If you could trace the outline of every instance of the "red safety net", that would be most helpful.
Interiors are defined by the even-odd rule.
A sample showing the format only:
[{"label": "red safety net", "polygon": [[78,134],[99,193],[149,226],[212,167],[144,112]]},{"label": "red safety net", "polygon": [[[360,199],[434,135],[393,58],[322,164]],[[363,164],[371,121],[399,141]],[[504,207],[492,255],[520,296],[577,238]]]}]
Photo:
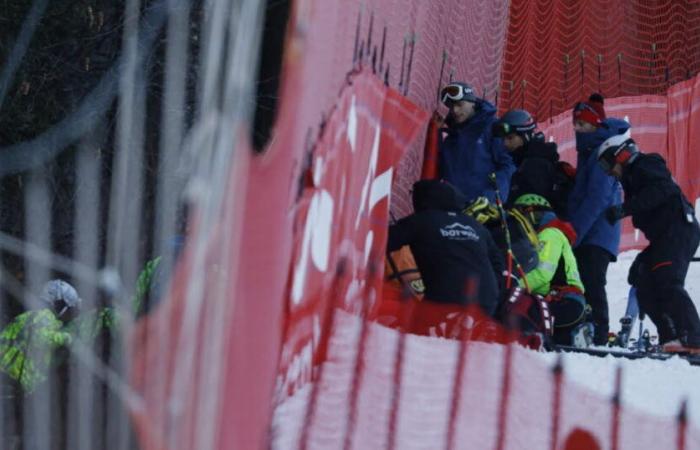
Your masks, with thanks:
[{"label": "red safety net", "polygon": [[[700,182],[697,175],[700,164],[700,156],[692,147],[696,135],[699,131],[700,115],[700,76],[671,87],[665,95],[649,95],[608,99],[605,104],[606,115],[626,119],[632,125],[631,134],[643,152],[652,152],[661,154],[666,160],[669,168],[688,199],[694,204],[700,196]],[[572,112],[568,110],[540,124],[540,128],[545,134],[547,139],[552,139],[558,143],[558,149],[562,158],[574,164],[576,160],[575,140],[572,124]],[[634,228],[629,218],[623,221],[623,232],[620,250],[638,249],[647,245],[643,235]]]},{"label": "red safety net", "polygon": [[622,1],[590,0],[553,1],[549,0],[512,0],[510,10],[510,19],[500,87],[500,109],[525,108],[541,119],[553,116],[569,108],[577,101],[596,91],[608,97],[648,94],[663,94],[671,86],[696,74],[700,69],[700,0]]},{"label": "red safety net", "polygon": [[[132,405],[144,449],[218,448],[290,448],[490,448],[572,448],[588,439],[603,448],[639,448],[640,442],[655,448],[692,448],[700,445],[697,430],[621,408],[610,399],[573,385],[527,349],[490,342],[418,336],[372,322],[381,311],[395,311],[399,325],[407,314],[401,303],[386,306],[378,288],[380,252],[385,244],[388,211],[400,218],[410,212],[410,185],[420,177],[429,114],[438,107],[437,89],[448,80],[465,80],[502,109],[523,104],[542,118],[552,117],[547,129],[568,156],[574,147],[568,107],[594,90],[603,91],[610,116],[629,116],[643,149],[663,152],[693,198],[697,197],[697,156],[689,152],[697,126],[697,80],[677,84],[666,95],[666,87],[698,71],[698,2],[583,2],[460,0],[378,0],[366,1],[296,1],[289,27],[279,113],[272,145],[261,156],[238,150],[221,222],[213,232],[202,261],[193,261],[187,252],[171,300],[136,327],[132,376],[140,401]],[[194,280],[214,290],[224,260],[234,262],[222,296],[204,296],[207,301],[188,305],[185,293]],[[189,308],[218,319],[217,331],[199,323]],[[272,433],[268,433],[271,406],[276,406]],[[219,332],[222,340],[208,338]]]},{"label": "red safety net", "polygon": [[[272,448],[491,448],[495,449],[544,448],[635,448],[642,442],[652,448],[682,448],[700,444],[700,436],[681,421],[655,418],[621,406],[621,375],[610,396],[597,394],[567,381],[565,371],[553,370],[543,356],[523,347],[539,343],[509,331],[470,308],[436,304],[382,292],[377,283],[371,251],[361,245],[368,235],[367,225],[347,226],[348,213],[352,223],[367,189],[343,189],[346,170],[366,164],[377,139],[372,130],[380,120],[391,139],[383,143],[378,158],[388,164],[401,135],[414,136],[413,119],[425,125],[428,115],[415,110],[405,117],[409,104],[396,99],[382,104],[381,98],[393,99],[391,90],[383,95],[371,77],[363,73],[343,93],[314,155],[320,162],[311,178],[320,180],[310,186],[298,214],[299,239],[290,282],[290,314],[283,352],[279,396],[272,427]],[[655,96],[611,101],[610,109],[638,124],[640,143],[661,144],[666,136],[644,122],[657,123],[666,113],[664,98]],[[313,264],[310,255],[327,228],[318,219],[328,216],[316,211],[325,195],[328,204],[347,204],[333,221],[339,226],[330,233],[329,259],[323,264]],[[385,206],[379,201],[368,217],[372,232],[371,248],[381,248],[387,235],[376,221]],[[571,129],[570,114],[558,120],[552,122],[552,129]],[[381,180],[380,171],[369,170],[357,181]],[[345,159],[355,142],[354,162]],[[358,140],[347,137],[349,130],[357,130]],[[362,118],[353,116],[352,110],[365,111]],[[639,108],[658,103],[658,108]],[[385,174],[392,171],[382,165]]]},{"label": "red safety net", "polygon": [[[316,137],[322,123],[336,103],[339,92],[345,83],[347,72],[360,66],[373,70],[381,80],[427,111],[438,108],[438,92],[441,86],[451,80],[462,80],[472,84],[479,94],[495,102],[508,20],[508,2],[504,0],[450,0],[438,2],[428,2],[413,0],[374,0],[362,3],[330,0],[310,3],[300,1],[296,19],[303,65],[300,69],[304,84],[300,88],[304,101],[299,104],[297,122],[299,127]],[[420,177],[423,157],[423,135],[414,146],[408,149],[398,169],[399,177],[394,189],[391,210],[397,216],[404,216],[411,210],[408,192],[413,181]]]}]

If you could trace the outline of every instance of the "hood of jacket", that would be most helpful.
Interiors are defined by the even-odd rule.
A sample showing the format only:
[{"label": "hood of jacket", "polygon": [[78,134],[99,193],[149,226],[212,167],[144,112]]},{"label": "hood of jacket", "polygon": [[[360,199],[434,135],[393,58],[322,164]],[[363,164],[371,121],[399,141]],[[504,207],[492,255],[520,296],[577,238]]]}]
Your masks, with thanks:
[{"label": "hood of jacket", "polygon": [[583,133],[579,132],[575,132],[576,140],[576,148],[577,152],[589,153],[591,152],[595,153],[600,145],[606,140],[612,136],[625,133],[630,129],[630,124],[625,120],[614,118],[608,118],[603,121],[601,126],[597,128],[594,132]]},{"label": "hood of jacket", "polygon": [[450,183],[438,180],[420,180],[413,185],[412,199],[415,212],[432,209],[432,210],[455,211],[461,210],[464,205],[465,200],[461,193],[453,186]]},{"label": "hood of jacket", "polygon": [[542,219],[540,227],[538,231],[548,228],[554,228],[560,230],[564,234],[572,247],[576,241],[577,236],[576,232],[574,228],[571,224],[556,217],[557,216],[551,217],[547,217],[548,220]]},{"label": "hood of jacket", "polygon": [[557,144],[553,142],[545,142],[543,138],[533,137],[532,140],[510,154],[516,166],[520,166],[523,160],[527,158],[542,158],[550,161],[556,164],[559,160],[559,155],[557,149]]}]

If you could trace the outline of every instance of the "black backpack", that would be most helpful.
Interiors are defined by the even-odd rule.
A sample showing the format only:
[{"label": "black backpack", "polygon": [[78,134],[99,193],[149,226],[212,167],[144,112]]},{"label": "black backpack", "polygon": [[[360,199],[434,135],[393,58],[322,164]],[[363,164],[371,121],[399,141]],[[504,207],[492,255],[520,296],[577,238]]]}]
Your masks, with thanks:
[{"label": "black backpack", "polygon": [[[538,266],[539,260],[537,252],[538,248],[538,241],[537,234],[529,220],[521,213],[515,209],[506,210],[508,228],[510,236],[511,246],[515,258],[522,268],[525,273],[526,273]],[[505,233],[502,223],[500,219],[492,221],[487,224],[488,228],[498,247],[505,252],[507,251],[507,245]]]},{"label": "black backpack", "polygon": [[573,188],[575,180],[576,170],[571,164],[565,161],[558,161],[555,167],[551,198],[549,199],[555,212],[559,216],[565,216],[567,212],[567,205],[569,196]]}]

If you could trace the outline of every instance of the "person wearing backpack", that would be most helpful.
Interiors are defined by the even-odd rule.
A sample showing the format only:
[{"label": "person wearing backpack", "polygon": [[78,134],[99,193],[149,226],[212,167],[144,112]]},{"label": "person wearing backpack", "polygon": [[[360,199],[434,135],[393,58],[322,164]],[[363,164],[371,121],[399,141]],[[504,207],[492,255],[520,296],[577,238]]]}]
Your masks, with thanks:
[{"label": "person wearing backpack", "polygon": [[573,123],[576,139],[577,164],[575,182],[568,199],[568,211],[564,217],[575,229],[577,236],[574,251],[586,293],[586,300],[592,309],[592,320],[595,328],[594,337],[594,345],[604,345],[608,343],[609,322],[608,303],[605,289],[608,265],[617,259],[621,233],[621,223],[612,224],[605,219],[605,209],[621,202],[621,188],[618,181],[604,172],[598,164],[596,152],[599,145],[611,136],[628,132],[630,124],[623,120],[606,117],[603,105],[603,98],[598,94],[592,94],[586,102],[578,102],[573,109]]},{"label": "person wearing backpack", "polygon": [[684,287],[685,280],[690,263],[700,243],[700,228],[692,206],[674,180],[663,158],[656,153],[644,154],[640,152],[634,140],[623,134],[611,137],[602,143],[597,152],[597,158],[602,170],[620,180],[625,194],[624,202],[610,207],[604,212],[607,220],[614,223],[627,216],[631,216],[634,226],[643,232],[649,244],[636,258],[630,269],[628,281],[637,288],[637,296],[641,310],[648,314],[656,326],[659,334],[659,341],[664,351],[700,353],[700,318],[693,302]]},{"label": "person wearing backpack", "polygon": [[556,143],[552,142],[546,142],[543,133],[535,131],[537,124],[528,111],[521,109],[514,109],[507,112],[493,125],[492,132],[494,136],[503,138],[505,147],[509,151],[516,168],[511,180],[510,192],[508,196],[512,201],[526,193],[532,193],[540,195],[548,200],[558,215],[563,215],[566,211],[566,205],[568,194],[573,184],[573,176],[575,172],[572,166],[564,161],[560,161]]},{"label": "person wearing backpack", "polygon": [[438,167],[439,177],[455,186],[465,197],[465,201],[471,201],[480,196],[486,196],[491,202],[495,202],[495,191],[490,179],[490,174],[495,173],[499,190],[504,196],[509,192],[510,180],[515,168],[512,161],[501,140],[492,136],[492,125],[496,119],[496,107],[489,102],[476,96],[472,87],[465,83],[455,82],[447,85],[441,91],[441,100],[450,109],[445,122],[446,127],[441,129],[438,154]]},{"label": "person wearing backpack", "polygon": [[553,211],[552,206],[544,197],[536,194],[525,194],[515,199],[513,207],[523,213],[530,221],[536,229],[539,242],[538,256],[539,264],[520,281],[520,285],[533,293],[544,297],[554,318],[553,333],[554,344],[583,346],[587,346],[593,338],[590,324],[586,322],[588,310],[584,295],[584,286],[579,275],[577,263],[571,245],[576,239],[576,233],[570,224],[558,218]]},{"label": "person wearing backpack", "polygon": [[[517,266],[510,268],[512,272],[505,275],[517,281],[524,275],[519,272],[517,265],[525,274],[538,266],[537,247],[538,243],[537,234],[527,218],[522,215],[518,210],[512,208],[504,211],[506,215],[506,221],[502,220],[501,215],[497,206],[489,202],[486,197],[479,197],[465,208],[462,212],[474,218],[488,229],[502,254],[504,263],[508,259],[508,251],[511,250]],[[508,228],[507,233],[504,226]]]}]

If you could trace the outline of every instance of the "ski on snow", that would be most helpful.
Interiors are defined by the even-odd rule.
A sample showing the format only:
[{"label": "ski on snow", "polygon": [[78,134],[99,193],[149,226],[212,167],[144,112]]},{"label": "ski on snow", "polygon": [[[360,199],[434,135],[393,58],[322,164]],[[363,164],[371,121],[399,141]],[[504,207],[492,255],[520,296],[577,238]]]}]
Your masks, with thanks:
[{"label": "ski on snow", "polygon": [[649,351],[631,350],[620,348],[588,347],[586,348],[562,345],[555,345],[553,350],[558,352],[579,353],[601,357],[612,356],[617,358],[636,359],[641,359],[666,360],[676,356],[687,361],[692,365],[700,365],[700,354],[669,353],[657,351]]}]

